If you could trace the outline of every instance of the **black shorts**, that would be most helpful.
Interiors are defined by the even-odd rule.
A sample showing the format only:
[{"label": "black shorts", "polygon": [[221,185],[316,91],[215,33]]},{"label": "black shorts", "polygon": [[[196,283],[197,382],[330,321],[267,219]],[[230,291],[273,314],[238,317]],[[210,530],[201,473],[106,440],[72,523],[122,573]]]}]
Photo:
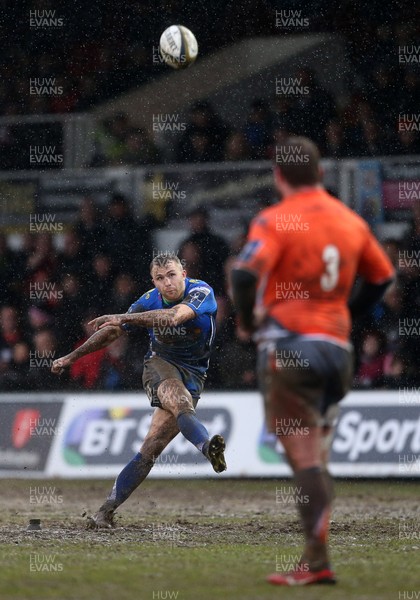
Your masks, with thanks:
[{"label": "black shorts", "polygon": [[270,405],[269,395],[270,385],[275,385],[276,389],[285,390],[291,397],[296,396],[301,398],[320,413],[323,418],[329,413],[334,414],[328,410],[342,400],[350,388],[353,375],[353,351],[326,341],[309,339],[297,335],[292,337],[282,338],[268,343],[258,352],[258,374],[261,390],[264,398],[268,430],[273,432],[275,416]]},{"label": "black shorts", "polygon": [[181,366],[176,366],[169,362],[158,356],[153,356],[145,360],[144,364],[142,380],[144,389],[148,397],[152,407],[158,407],[163,408],[157,395],[157,390],[161,382],[167,379],[177,379],[182,382],[191,395],[194,407],[196,406],[203,389],[205,380],[205,376],[200,376]]}]

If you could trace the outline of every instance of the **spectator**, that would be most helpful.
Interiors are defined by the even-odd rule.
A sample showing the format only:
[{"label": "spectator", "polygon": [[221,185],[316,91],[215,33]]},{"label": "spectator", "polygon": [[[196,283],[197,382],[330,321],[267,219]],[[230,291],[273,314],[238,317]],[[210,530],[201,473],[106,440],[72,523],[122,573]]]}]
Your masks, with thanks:
[{"label": "spectator", "polygon": [[54,314],[54,310],[59,302],[62,295],[62,293],[57,282],[47,272],[39,270],[33,276],[28,288],[25,291],[25,295],[28,300],[28,304],[38,308],[50,315]]},{"label": "spectator", "polygon": [[137,224],[129,206],[127,199],[120,193],[114,193],[110,201],[108,209],[108,219],[106,225],[107,247],[112,261],[117,269],[132,274],[136,280],[143,281],[150,277],[149,270],[149,258],[151,254],[151,250],[150,233],[146,227]]},{"label": "spectator", "polygon": [[109,312],[110,306],[110,292],[113,287],[114,276],[110,256],[103,254],[97,254],[92,261],[92,271],[89,275],[86,287],[86,294],[88,298],[89,307],[95,310],[98,315]]},{"label": "spectator", "polygon": [[182,255],[182,248],[188,243],[194,243],[200,249],[203,271],[202,269],[201,278],[208,282],[213,288],[216,295],[224,295],[224,279],[222,267],[226,260],[229,254],[229,248],[223,238],[212,233],[209,228],[209,217],[207,209],[203,206],[198,206],[190,211],[188,216],[191,233],[182,243],[177,255]]},{"label": "spectator", "polygon": [[[0,170],[9,170],[15,168],[19,161],[19,142],[17,132],[17,128],[11,124],[2,124],[0,127]],[[4,116],[12,116],[15,112],[16,107],[11,104],[4,106],[4,112],[2,111]]]},{"label": "spectator", "polygon": [[19,293],[19,279],[18,262],[14,254],[7,246],[7,239],[4,234],[0,233],[0,305],[12,303],[14,304],[18,301]]},{"label": "spectator", "polygon": [[89,166],[96,167],[107,166],[113,164],[121,163],[121,158],[126,148],[126,140],[130,126],[128,118],[125,113],[117,113],[107,119],[103,120],[96,131],[94,156]]},{"label": "spectator", "polygon": [[403,388],[404,387],[416,387],[419,383],[419,378],[410,366],[404,353],[399,352],[389,354],[385,357],[384,366],[384,371],[383,376],[376,381],[376,385],[378,388],[394,390]]},{"label": "spectator", "polygon": [[126,273],[122,273],[115,278],[112,291],[112,296],[110,302],[111,305],[110,309],[110,313],[115,314],[125,313],[131,305],[137,298],[135,281],[131,275]]},{"label": "spectator", "polygon": [[23,287],[23,281],[25,277],[28,260],[30,255],[34,253],[35,249],[35,241],[36,237],[30,231],[26,231],[21,238],[22,241],[19,250],[15,251],[16,273],[20,281],[18,289]]},{"label": "spectator", "polygon": [[[266,150],[270,140],[272,121],[271,114],[267,105],[264,100],[259,99],[252,102],[250,111],[244,129],[245,140],[248,144],[250,148],[250,158],[260,160],[266,158]],[[244,154],[247,148],[244,142],[237,139],[235,143],[241,147]],[[241,158],[229,158],[226,160],[241,160]]]},{"label": "spectator", "polygon": [[191,278],[201,279],[203,276],[203,260],[201,250],[198,244],[195,242],[186,240],[181,246],[179,250],[179,258],[187,273],[187,276]]},{"label": "spectator", "polygon": [[292,100],[287,96],[281,95],[277,95],[273,102],[272,130],[282,130],[284,138],[287,138],[289,134],[293,132],[293,117]]},{"label": "spectator", "polygon": [[0,312],[0,352],[7,352],[7,356],[11,357],[11,350],[16,343],[23,341],[24,337],[18,321],[18,314],[16,308],[7,304],[6,306],[1,307]]},{"label": "spectator", "polygon": [[206,162],[219,160],[219,157],[212,147],[211,137],[205,131],[192,131],[188,141],[183,151],[183,155],[179,157],[179,162]]},{"label": "spectator", "polygon": [[[413,203],[412,208],[412,218],[410,227],[407,233],[402,240],[402,258],[399,262],[399,283],[401,287],[402,299],[402,316],[409,319],[420,311],[420,200],[416,199]],[[415,339],[420,340],[419,336],[413,336],[410,343],[415,343]]]},{"label": "spectator", "polygon": [[366,156],[368,153],[368,148],[365,136],[361,113],[364,109],[363,98],[360,92],[356,92],[352,96],[349,102],[345,108],[342,116],[344,143],[345,150],[347,156]]},{"label": "spectator", "polygon": [[399,112],[405,111],[414,114],[418,112],[418,108],[420,105],[420,77],[418,73],[413,70],[409,70],[404,74],[402,87],[403,91],[402,98],[399,109]]},{"label": "spectator", "polygon": [[334,158],[338,159],[344,157],[346,153],[343,137],[343,131],[342,127],[340,123],[337,119],[334,119],[329,121],[326,127],[325,134],[324,155],[329,158]]},{"label": "spectator", "polygon": [[[70,346],[74,346],[76,342],[81,336],[81,329],[80,316],[86,308],[86,298],[81,287],[79,279],[76,275],[68,273],[63,276],[60,283],[62,291],[62,299],[56,311],[56,317],[55,321],[60,335],[60,345]],[[90,297],[88,300],[90,306]]]},{"label": "spectator", "polygon": [[56,267],[56,260],[52,237],[51,233],[44,232],[36,234],[33,252],[28,255],[26,266],[27,281],[30,282],[35,276],[38,271],[42,271],[51,276],[54,274]]},{"label": "spectator", "polygon": [[387,150],[386,146],[383,141],[383,135],[381,135],[378,127],[376,123],[369,118],[368,120],[364,121],[362,125],[364,134],[364,143],[366,150],[366,156],[376,157],[381,156],[387,154]]},{"label": "spectator", "polygon": [[137,129],[133,128],[128,131],[125,141],[125,147],[121,155],[120,163],[127,165],[141,165],[158,164],[161,160],[160,152],[154,143],[150,138],[145,129],[141,128]]},{"label": "spectator", "polygon": [[197,101],[191,108],[189,116],[189,122],[183,135],[179,143],[177,151],[177,161],[182,162],[216,161],[221,160],[224,143],[228,133],[228,128],[216,114],[210,104],[206,101]]},{"label": "spectator", "polygon": [[129,345],[127,336],[121,336],[106,348],[100,364],[100,388],[108,391],[115,390],[123,390],[132,389],[139,386],[139,380],[136,381],[136,374],[130,367],[130,361],[127,355]]},{"label": "spectator", "polygon": [[79,210],[78,216],[74,228],[75,233],[81,242],[81,252],[86,260],[91,260],[95,254],[104,252],[106,248],[106,232],[99,218],[99,212],[94,200],[90,197],[85,197],[82,201]]},{"label": "spectator", "polygon": [[392,154],[397,155],[405,155],[420,154],[420,149],[419,136],[417,130],[404,129],[397,132],[396,140],[392,143],[391,148]]},{"label": "spectator", "polygon": [[398,279],[401,290],[402,303],[401,310],[400,328],[401,334],[399,348],[417,369],[417,358],[420,354],[420,337],[418,334],[419,327],[420,301],[420,277],[419,273],[420,269],[417,265],[417,267],[409,267],[400,271]]},{"label": "spectator", "polygon": [[[99,375],[102,358],[106,352],[105,348],[81,358],[72,365],[70,369],[70,376],[71,382],[82,389],[91,390],[98,389]],[[95,312],[88,312],[83,320],[82,325],[84,333],[83,337],[76,343],[75,348],[81,346],[94,332],[92,328],[89,324],[90,321],[97,316]]]},{"label": "spectator", "polygon": [[411,212],[412,212],[409,229],[406,234],[405,234],[401,243],[403,250],[410,251],[420,251],[420,199],[415,199],[412,205]]},{"label": "spectator", "polygon": [[389,127],[390,123],[394,123],[399,112],[399,103],[397,91],[396,81],[391,69],[387,66],[383,64],[376,69],[372,70],[373,76],[369,90],[369,94],[373,107],[375,117],[382,129],[386,131]]},{"label": "spectator", "polygon": [[87,76],[82,76],[79,80],[73,83],[78,86],[77,99],[74,108],[77,112],[81,112],[89,110],[93,108],[101,94],[97,87],[97,83],[95,78]]},{"label": "spectator", "polygon": [[49,110],[53,113],[63,114],[71,112],[76,109],[79,95],[76,86],[71,84],[65,77],[59,77],[55,79],[55,86],[61,88],[62,94],[53,95],[49,101]]},{"label": "spectator", "polygon": [[30,363],[30,352],[28,344],[25,342],[18,342],[13,346],[12,353],[12,359],[5,370],[0,377],[1,388],[5,391],[12,391],[16,392],[31,389],[27,381]]},{"label": "spectator", "polygon": [[[224,158],[225,161],[243,161],[251,159],[246,138],[240,131],[233,131],[228,137],[226,141],[225,147]],[[264,153],[266,150],[264,145],[264,147]]]},{"label": "spectator", "polygon": [[398,343],[399,337],[399,332],[400,318],[402,314],[402,299],[400,286],[394,281],[386,290],[382,299],[373,309],[372,316],[378,330],[383,331],[386,338],[388,348],[395,348]]},{"label": "spectator", "polygon": [[385,340],[383,335],[379,330],[367,332],[365,335],[362,343],[360,359],[360,364],[355,376],[354,383],[358,388],[370,388],[374,386],[379,378],[383,377],[384,367]]},{"label": "spectator", "polygon": [[299,87],[303,88],[307,93],[299,94],[294,103],[292,113],[292,125],[293,131],[297,134],[304,134],[322,146],[324,142],[324,134],[327,123],[336,116],[336,107],[332,95],[324,88],[319,83],[313,70],[309,68],[305,67],[298,70],[296,78],[299,83]]},{"label": "spectator", "polygon": [[59,264],[58,274],[60,278],[64,275],[70,273],[80,276],[85,267],[81,241],[74,229],[67,231],[64,237],[64,244],[63,249],[58,256],[58,266]]},{"label": "spectator", "polygon": [[282,145],[287,139],[289,135],[288,131],[283,128],[282,126],[278,126],[273,129],[272,142],[267,149],[267,156],[274,162],[276,158],[277,147]]},{"label": "spectator", "polygon": [[33,335],[34,350],[33,357],[30,362],[30,367],[28,377],[28,382],[32,391],[45,391],[54,390],[64,386],[67,380],[67,375],[64,375],[59,378],[51,373],[51,366],[53,361],[58,355],[57,339],[53,330],[46,328],[38,331]]},{"label": "spectator", "polygon": [[14,346],[18,343],[23,342],[23,335],[19,327],[16,308],[10,306],[3,306],[0,310],[0,377],[5,376],[10,370],[14,352]]},{"label": "spectator", "polygon": [[54,318],[47,312],[36,306],[30,306],[27,312],[27,319],[30,331],[33,333],[52,325]]}]

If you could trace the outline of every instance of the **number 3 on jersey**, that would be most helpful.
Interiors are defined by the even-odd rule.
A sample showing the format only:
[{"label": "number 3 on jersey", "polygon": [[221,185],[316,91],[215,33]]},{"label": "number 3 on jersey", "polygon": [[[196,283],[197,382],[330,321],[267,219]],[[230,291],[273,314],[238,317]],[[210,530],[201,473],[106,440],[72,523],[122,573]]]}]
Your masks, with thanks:
[{"label": "number 3 on jersey", "polygon": [[325,270],[320,279],[320,286],[323,291],[332,291],[338,283],[339,276],[340,254],[338,248],[334,245],[328,245],[324,247],[322,254],[322,258],[325,264]]}]

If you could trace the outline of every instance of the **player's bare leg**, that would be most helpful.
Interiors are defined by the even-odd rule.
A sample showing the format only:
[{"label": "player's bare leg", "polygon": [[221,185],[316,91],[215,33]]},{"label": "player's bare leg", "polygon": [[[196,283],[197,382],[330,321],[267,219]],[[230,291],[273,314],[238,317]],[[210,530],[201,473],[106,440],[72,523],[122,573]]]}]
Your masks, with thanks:
[{"label": "player's bare leg", "polygon": [[114,512],[146,478],[161,453],[180,431],[173,415],[165,410],[157,408],[153,415],[150,428],[138,454],[128,463],[115,480],[114,485],[108,497],[96,514],[88,519],[88,527],[93,528],[112,528]]},{"label": "player's bare leg", "polygon": [[[289,463],[294,473],[294,478],[298,497],[309,500],[297,504],[305,536],[305,548],[297,569],[315,574],[331,573],[330,569],[327,543],[332,497],[332,482],[324,467],[325,453],[323,446],[323,429],[321,425],[321,414],[304,400],[289,390],[279,385],[271,385],[271,404],[276,422],[276,433],[284,448]],[[274,575],[269,578],[270,583],[277,583],[285,577]],[[330,583],[334,582],[333,576],[326,576],[325,581]],[[292,428],[287,426],[293,422]]]},{"label": "player's bare leg", "polygon": [[207,430],[201,422],[196,417],[194,405],[191,395],[181,381],[175,378],[170,378],[161,382],[157,390],[157,394],[163,408],[173,415],[176,420],[179,429],[186,439],[192,443],[210,461],[215,472],[219,473],[226,470],[226,464],[224,456],[225,444],[223,437],[218,434],[209,439],[209,435]]},{"label": "player's bare leg", "polygon": [[335,426],[339,412],[339,408],[338,404],[332,404],[328,409],[324,417],[321,432],[321,457],[324,468],[328,474],[328,466],[331,448],[334,435],[335,431]]},{"label": "player's bare leg", "polygon": [[321,428],[321,458],[324,474],[329,487],[331,499],[331,504],[335,497],[334,490],[334,483],[329,471],[329,460],[331,448],[335,430],[335,421],[339,412],[338,403],[330,406],[324,418],[323,424]]}]

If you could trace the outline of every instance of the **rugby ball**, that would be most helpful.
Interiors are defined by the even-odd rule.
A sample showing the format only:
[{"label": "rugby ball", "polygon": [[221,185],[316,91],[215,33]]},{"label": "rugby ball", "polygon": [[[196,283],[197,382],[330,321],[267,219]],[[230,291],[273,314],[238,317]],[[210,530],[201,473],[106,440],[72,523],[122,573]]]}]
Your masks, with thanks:
[{"label": "rugby ball", "polygon": [[160,39],[159,48],[160,55],[165,63],[175,69],[182,69],[188,67],[196,60],[198,53],[198,46],[197,41],[193,33],[187,27],[180,25],[172,25],[163,32]]}]

